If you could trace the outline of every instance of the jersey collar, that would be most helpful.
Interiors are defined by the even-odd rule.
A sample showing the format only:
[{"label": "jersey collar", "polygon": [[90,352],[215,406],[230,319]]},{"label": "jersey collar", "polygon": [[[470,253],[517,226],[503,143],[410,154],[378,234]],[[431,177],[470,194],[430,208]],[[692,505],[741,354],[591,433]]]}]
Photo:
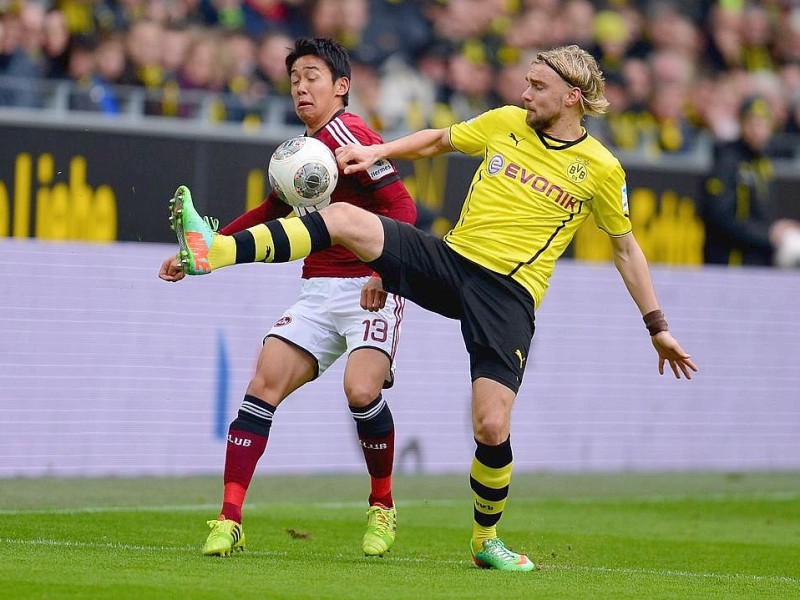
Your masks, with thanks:
[{"label": "jersey collar", "polygon": [[584,127],[582,136],[572,141],[567,141],[558,139],[538,131],[535,132],[544,146],[549,150],[563,150],[571,147],[581,142],[588,137],[588,133]]}]

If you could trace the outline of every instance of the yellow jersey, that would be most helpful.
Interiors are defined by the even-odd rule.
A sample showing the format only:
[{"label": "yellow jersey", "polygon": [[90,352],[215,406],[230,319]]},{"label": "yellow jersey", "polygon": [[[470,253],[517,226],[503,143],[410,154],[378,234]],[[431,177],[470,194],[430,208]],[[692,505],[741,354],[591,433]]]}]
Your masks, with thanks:
[{"label": "yellow jersey", "polygon": [[592,213],[598,226],[611,236],[623,236],[631,232],[624,170],[617,159],[598,141],[586,133],[575,142],[563,142],[538,133],[526,124],[524,108],[506,106],[483,113],[470,120],[452,125],[449,130],[450,142],[454,149],[465,154],[482,156],[483,160],[473,178],[458,221],[443,239],[453,250],[468,259],[493,271],[512,277],[529,291],[538,307],[544,296],[557,259],[566,249],[580,225]]}]

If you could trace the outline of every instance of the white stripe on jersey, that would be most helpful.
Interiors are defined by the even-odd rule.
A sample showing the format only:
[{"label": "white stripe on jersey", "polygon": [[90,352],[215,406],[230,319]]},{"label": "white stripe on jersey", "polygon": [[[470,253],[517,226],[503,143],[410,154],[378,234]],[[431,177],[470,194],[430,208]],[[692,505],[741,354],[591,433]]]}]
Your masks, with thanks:
[{"label": "white stripe on jersey", "polygon": [[349,144],[362,145],[349,130],[341,119],[337,117],[327,124],[325,128],[341,147]]},{"label": "white stripe on jersey", "polygon": [[405,300],[406,299],[398,295],[393,295],[395,301],[394,314],[396,318],[394,326],[394,331],[393,342],[391,350],[391,356],[392,364],[394,364],[394,360],[396,353],[400,335],[399,335],[401,323],[403,318],[403,315]]}]

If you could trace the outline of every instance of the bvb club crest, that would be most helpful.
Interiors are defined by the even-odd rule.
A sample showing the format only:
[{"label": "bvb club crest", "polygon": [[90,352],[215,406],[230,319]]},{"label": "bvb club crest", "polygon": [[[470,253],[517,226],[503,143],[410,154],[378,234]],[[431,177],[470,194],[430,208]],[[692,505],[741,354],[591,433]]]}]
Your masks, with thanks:
[{"label": "bvb club crest", "polygon": [[576,158],[567,168],[567,174],[570,179],[571,180],[576,183],[582,183],[588,177],[588,160],[580,158]]}]

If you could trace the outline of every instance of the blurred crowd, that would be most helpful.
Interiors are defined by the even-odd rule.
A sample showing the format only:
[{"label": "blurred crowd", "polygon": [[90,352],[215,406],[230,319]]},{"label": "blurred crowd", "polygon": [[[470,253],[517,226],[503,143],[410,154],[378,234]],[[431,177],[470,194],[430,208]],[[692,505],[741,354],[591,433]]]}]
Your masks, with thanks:
[{"label": "blurred crowd", "polygon": [[769,101],[778,131],[794,140],[775,152],[792,155],[800,128],[800,0],[403,0],[0,0],[0,106],[42,107],[50,103],[42,83],[70,82],[69,108],[115,114],[126,111],[131,97],[142,98],[145,114],[183,118],[201,117],[259,126],[271,115],[290,124],[294,121],[283,57],[296,36],[334,37],[350,50],[353,63],[351,107],[379,131],[405,131],[427,126],[442,127],[500,104],[519,104],[528,65],[538,49],[577,42],[596,56],[604,70],[611,108],[607,118],[588,124],[593,133],[614,148],[657,155],[691,153],[703,136],[720,142],[739,136],[738,111],[743,100],[756,94]]}]

